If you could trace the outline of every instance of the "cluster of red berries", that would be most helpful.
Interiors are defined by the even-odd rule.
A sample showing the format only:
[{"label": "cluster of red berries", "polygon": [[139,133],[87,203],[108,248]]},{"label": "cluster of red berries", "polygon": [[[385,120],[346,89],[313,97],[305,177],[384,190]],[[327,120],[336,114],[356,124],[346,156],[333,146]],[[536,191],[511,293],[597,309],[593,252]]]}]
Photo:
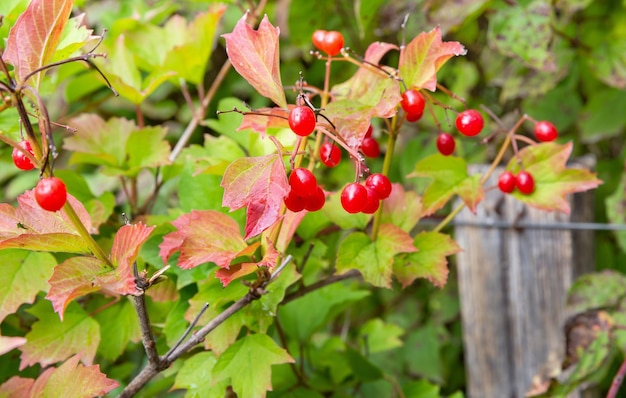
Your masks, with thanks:
[{"label": "cluster of red berries", "polygon": [[530,194],[534,191],[535,187],[534,179],[530,173],[526,171],[521,171],[516,175],[509,171],[505,171],[499,176],[498,181],[498,186],[500,190],[504,193],[512,193],[516,188],[522,193],[526,195]]},{"label": "cluster of red berries", "polygon": [[305,168],[295,168],[289,176],[290,191],[284,200],[285,206],[293,212],[299,212],[303,210],[313,211],[317,211],[321,209],[325,202],[325,193],[318,184],[315,176],[312,172]]},{"label": "cluster of red berries", "polygon": [[[471,137],[478,135],[482,130],[484,126],[484,120],[481,114],[477,111],[473,109],[468,109],[458,114],[455,121],[456,129],[462,134],[466,136]],[[438,151],[445,156],[449,156],[454,152],[456,144],[454,137],[448,133],[443,132],[438,135],[436,143]]]},{"label": "cluster of red berries", "polygon": [[[61,209],[67,201],[67,190],[63,181],[55,177],[48,177],[40,180],[37,184],[34,191],[35,198],[40,207],[51,212],[55,212]],[[12,152],[12,158],[14,163],[17,168],[26,171],[34,169],[34,164],[23,152],[15,147]],[[29,141],[23,140],[18,144],[21,148],[33,154],[32,146]]]},{"label": "cluster of red berries", "polygon": [[315,47],[319,50],[331,56],[339,54],[344,45],[344,39],[342,34],[338,31],[334,31],[316,30],[312,36],[312,41]]},{"label": "cluster of red berries", "polygon": [[361,212],[367,214],[373,214],[379,209],[381,200],[388,198],[391,193],[392,187],[390,180],[383,174],[378,173],[369,175],[363,185],[356,182],[351,183],[345,186],[341,194],[341,204],[345,211],[352,214]]}]

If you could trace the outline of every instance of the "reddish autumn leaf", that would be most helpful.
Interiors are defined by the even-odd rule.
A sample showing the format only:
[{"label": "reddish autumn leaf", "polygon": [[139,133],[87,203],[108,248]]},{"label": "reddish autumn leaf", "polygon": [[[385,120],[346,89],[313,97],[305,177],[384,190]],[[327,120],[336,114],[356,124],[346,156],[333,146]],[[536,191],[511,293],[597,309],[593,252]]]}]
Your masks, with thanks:
[{"label": "reddish autumn leaf", "polygon": [[413,191],[406,191],[402,185],[394,182],[390,196],[382,202],[383,209],[381,223],[389,223],[397,226],[406,232],[410,232],[418,222],[422,213],[422,199]]},{"label": "reddish autumn leaf", "polygon": [[238,21],[232,33],[224,34],[227,54],[234,68],[245,79],[262,95],[270,99],[280,107],[287,109],[287,103],[280,76],[279,59],[279,28],[272,26],[266,14],[260,24],[258,30],[253,29],[246,23],[247,13]]},{"label": "reddish autumn leaf", "polygon": [[57,368],[49,368],[40,375],[33,385],[30,392],[30,396],[35,397],[63,397],[90,398],[96,396],[102,396],[119,386],[118,382],[108,378],[105,374],[100,371],[99,365],[84,366],[83,364],[79,363],[80,355],[75,355],[67,360]]},{"label": "reddish autumn leaf", "polygon": [[441,42],[441,28],[437,27],[429,32],[425,32],[421,33],[410,42],[401,54],[399,66],[400,77],[403,79],[408,88],[413,88],[417,89],[424,88],[432,91],[436,91],[436,72],[453,56],[465,55],[467,51],[459,42]]},{"label": "reddish autumn leaf", "polygon": [[165,235],[160,247],[159,254],[165,263],[174,252],[179,251],[178,266],[184,269],[192,268],[207,262],[212,262],[221,267],[228,267],[233,259],[239,256],[241,252],[248,247],[241,235],[237,222],[223,213],[211,210],[203,211],[193,211],[189,214],[185,214],[171,223],[178,229],[177,231]]},{"label": "reddish autumn leaf", "polygon": [[284,197],[288,194],[289,190],[285,167],[279,154],[274,154],[258,157],[247,157],[236,160],[227,167],[220,186],[224,187],[223,206],[228,206],[233,211],[243,207],[247,207],[247,217],[245,229],[245,239],[258,235],[277,221]]},{"label": "reddish autumn leaf", "polygon": [[276,264],[279,254],[274,246],[268,238],[267,250],[260,262],[247,262],[233,265],[228,268],[224,268],[216,270],[216,277],[221,281],[223,286],[226,286],[233,280],[255,272],[258,268],[264,266],[272,269]]},{"label": "reddish autumn leaf", "polygon": [[69,258],[54,268],[54,272],[49,281],[50,287],[46,298],[51,301],[54,309],[59,315],[61,320],[63,320],[64,312],[68,304],[74,299],[99,290],[99,286],[96,285],[96,277],[106,271],[106,266],[99,260],[94,257],[81,256],[77,257]]},{"label": "reddish autumn leaf", "polygon": [[[0,249],[17,248],[39,251],[46,251],[80,253],[85,253],[89,251],[85,241],[79,236],[65,211],[51,212],[43,209],[36,203],[32,189],[17,197],[18,207],[14,208],[7,204],[0,204]],[[68,194],[68,200],[78,215],[87,231],[94,232],[90,218],[84,206],[72,196]]]},{"label": "reddish autumn leaf", "polygon": [[[16,79],[22,83],[28,74],[49,63],[52,59],[64,28],[70,16],[74,0],[32,0],[25,12],[20,15],[10,32],[5,51],[2,56],[4,60],[15,67]],[[34,87],[38,87],[41,75],[36,75]]]},{"label": "reddish autumn leaf", "polygon": [[[254,113],[245,113],[242,122],[236,131],[240,131],[250,129],[265,136],[264,135],[268,128],[289,128],[288,117],[288,110],[274,107],[276,108],[263,108],[255,110]],[[291,109],[293,106],[289,106]]]},{"label": "reddish autumn leaf", "polygon": [[453,255],[457,253],[461,250],[457,243],[448,235],[435,232],[422,232],[414,238],[414,246],[419,250],[414,253],[404,254],[396,258],[393,268],[394,275],[399,280],[403,287],[410,285],[416,278],[426,278],[434,285],[441,288],[446,284],[449,271],[447,265],[447,256]]},{"label": "reddish autumn leaf", "polygon": [[337,130],[350,147],[358,147],[365,135],[373,117],[389,118],[395,115],[397,106],[401,97],[399,83],[387,74],[371,65],[378,65],[383,56],[391,50],[398,49],[395,45],[389,43],[375,42],[368,47],[364,58],[370,64],[363,64],[355,74],[347,81],[337,85],[332,88],[333,101],[325,107],[324,114],[332,120]]},{"label": "reddish autumn leaf", "polygon": [[[533,207],[550,211],[557,210],[566,214],[570,214],[570,206],[566,198],[567,194],[586,191],[595,188],[602,183],[595,174],[587,170],[566,167],[566,163],[572,151],[573,146],[571,142],[562,145],[552,142],[525,147],[518,153],[525,170],[531,174],[535,182],[535,189],[529,196],[516,191],[512,194],[518,199]],[[516,159],[512,159],[506,168],[516,174],[522,169]]]},{"label": "reddish autumn leaf", "polygon": [[35,380],[29,378],[25,378],[17,376],[13,376],[8,380],[0,386],[0,396],[8,398],[17,398],[30,397],[30,391],[35,381]]}]

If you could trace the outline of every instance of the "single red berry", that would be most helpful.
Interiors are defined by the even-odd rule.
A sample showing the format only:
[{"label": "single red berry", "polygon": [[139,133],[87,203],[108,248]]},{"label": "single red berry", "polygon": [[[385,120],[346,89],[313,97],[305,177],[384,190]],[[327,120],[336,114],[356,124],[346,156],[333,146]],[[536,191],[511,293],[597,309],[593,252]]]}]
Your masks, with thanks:
[{"label": "single red berry", "polygon": [[373,131],[373,126],[370,124],[367,131],[366,132],[365,137],[363,138],[368,138],[372,137]]},{"label": "single red berry", "polygon": [[439,152],[443,155],[447,156],[453,153],[455,149],[455,140],[453,136],[447,133],[440,133],[437,138],[436,144]]},{"label": "single red berry", "polygon": [[365,187],[357,183],[349,183],[343,190],[341,194],[341,202],[342,206],[346,212],[354,214],[354,213],[358,213],[364,209],[366,205],[367,199],[367,191]]},{"label": "single red berry", "polygon": [[305,198],[310,196],[314,194],[317,188],[317,182],[316,178],[312,172],[305,168],[297,168],[292,171],[289,177],[289,184],[291,187],[291,192],[298,196]]},{"label": "single red berry", "polygon": [[286,208],[295,213],[304,210],[307,199],[302,197],[295,194],[293,188],[285,198],[284,201]]},{"label": "single red berry", "polygon": [[315,193],[311,197],[306,198],[304,206],[305,209],[311,212],[321,210],[325,203],[325,195],[323,190],[318,186]]},{"label": "single red berry", "polygon": [[375,173],[368,176],[365,182],[365,186],[372,189],[377,194],[378,198],[382,200],[388,198],[392,190],[392,186],[390,181],[388,177],[383,174]]},{"label": "single red berry", "polygon": [[[16,148],[13,148],[12,155],[13,161],[17,168],[23,170],[31,170],[34,168],[34,164],[31,161],[26,155]],[[24,149],[33,154],[32,146],[29,141],[24,140],[19,143],[20,147]]]},{"label": "single red berry", "polygon": [[504,193],[512,193],[515,188],[517,179],[513,173],[509,171],[505,171],[499,176],[498,181],[498,186],[500,190]]},{"label": "single red berry", "polygon": [[373,158],[377,158],[380,154],[380,147],[376,139],[370,137],[368,138],[364,138],[361,144],[360,148],[363,154],[368,157]]},{"label": "single red berry", "polygon": [[527,195],[532,193],[535,188],[535,183],[533,178],[531,174],[525,171],[522,171],[517,174],[516,179],[516,186],[518,190],[522,193]]},{"label": "single red berry", "polygon": [[469,109],[462,112],[457,115],[456,122],[456,127],[463,135],[468,136],[474,136],[479,134],[482,130],[484,126],[484,121],[482,115],[477,111],[473,109]]},{"label": "single red berry", "polygon": [[330,56],[333,56],[339,54],[344,44],[344,39],[342,34],[338,31],[334,31],[316,30],[312,36],[312,41],[315,47],[319,50],[326,53]]},{"label": "single red berry", "polygon": [[423,114],[425,106],[425,102],[424,98],[420,92],[414,89],[410,89],[405,91],[402,95],[400,104],[403,109],[407,114],[407,120],[411,122],[419,120]]},{"label": "single red berry", "polygon": [[535,124],[534,128],[534,132],[536,137],[538,141],[547,142],[553,141],[557,138],[558,132],[555,126],[551,123],[547,121],[540,121]]},{"label": "single red berry", "polygon": [[376,191],[372,188],[365,186],[367,194],[366,203],[364,207],[361,211],[366,214],[373,214],[379,209],[380,205],[380,199]]},{"label": "single red berry", "polygon": [[291,109],[288,119],[289,125],[292,130],[295,133],[300,136],[307,136],[311,134],[315,129],[316,123],[316,119],[315,114],[312,109],[307,106],[298,106]]},{"label": "single red berry", "polygon": [[39,180],[34,190],[35,198],[40,207],[51,212],[55,212],[61,209],[67,201],[67,192],[65,184],[58,178],[54,177],[50,177]]},{"label": "single red berry", "polygon": [[326,142],[321,145],[320,152],[320,160],[327,166],[332,168],[336,166],[340,163],[341,159],[341,151],[339,147],[332,143]]}]

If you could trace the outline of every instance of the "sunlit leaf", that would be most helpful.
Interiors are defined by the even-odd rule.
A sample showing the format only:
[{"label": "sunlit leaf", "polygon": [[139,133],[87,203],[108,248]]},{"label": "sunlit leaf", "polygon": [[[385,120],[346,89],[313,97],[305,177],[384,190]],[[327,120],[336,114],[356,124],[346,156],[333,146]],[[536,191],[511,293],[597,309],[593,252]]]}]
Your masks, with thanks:
[{"label": "sunlit leaf", "polygon": [[223,380],[217,383],[213,383],[212,376],[212,372],[217,360],[215,354],[211,352],[200,352],[190,357],[185,360],[181,369],[177,372],[173,388],[176,389],[187,389],[186,397],[224,398],[226,389],[229,385],[228,380]]},{"label": "sunlit leaf", "polygon": [[266,252],[262,259],[258,262],[246,262],[230,266],[229,268],[224,268],[216,270],[216,277],[221,281],[224,286],[228,285],[233,279],[239,278],[254,272],[260,267],[274,268],[276,264],[279,254],[273,244],[269,240]]},{"label": "sunlit leaf", "polygon": [[381,221],[383,223],[389,223],[397,226],[406,232],[410,232],[418,222],[422,213],[422,201],[415,191],[406,191],[402,185],[394,182],[390,196],[382,202],[383,210]]},{"label": "sunlit leaf", "polygon": [[413,39],[402,53],[399,68],[400,74],[408,88],[424,88],[435,92],[437,82],[436,75],[437,71],[453,56],[465,55],[467,51],[459,42],[441,42],[441,28],[437,27],[429,32],[423,32]]},{"label": "sunlit leaf", "polygon": [[[567,168],[566,163],[572,151],[573,146],[571,142],[563,145],[552,142],[526,147],[519,152],[519,157],[522,162],[524,169],[532,175],[535,182],[535,189],[529,196],[516,191],[513,194],[516,198],[531,206],[544,210],[552,211],[556,210],[569,215],[570,205],[566,198],[567,194],[586,191],[595,188],[602,183],[594,174],[585,169]],[[521,166],[515,157],[507,164],[507,169],[516,174],[520,171]]]},{"label": "sunlit leaf", "polygon": [[352,233],[341,243],[338,251],[336,268],[339,275],[353,269],[360,271],[365,281],[379,287],[390,287],[394,255],[401,253],[409,253],[417,250],[413,244],[413,240],[406,232],[391,224],[382,224],[376,240],[372,241],[369,236],[361,232]]},{"label": "sunlit leaf", "polygon": [[230,164],[226,170],[221,185],[224,189],[223,205],[233,210],[245,207],[247,208],[247,217],[245,231],[245,239],[259,234],[277,221],[282,204],[289,191],[285,167],[279,154],[258,157],[248,157],[239,159]]},{"label": "sunlit leaf", "polygon": [[270,99],[277,105],[283,108],[287,108],[287,103],[280,76],[279,59],[279,28],[272,26],[267,17],[264,17],[256,31],[246,23],[248,15],[246,14],[239,20],[232,33],[224,34],[227,54],[235,70],[262,95]]}]

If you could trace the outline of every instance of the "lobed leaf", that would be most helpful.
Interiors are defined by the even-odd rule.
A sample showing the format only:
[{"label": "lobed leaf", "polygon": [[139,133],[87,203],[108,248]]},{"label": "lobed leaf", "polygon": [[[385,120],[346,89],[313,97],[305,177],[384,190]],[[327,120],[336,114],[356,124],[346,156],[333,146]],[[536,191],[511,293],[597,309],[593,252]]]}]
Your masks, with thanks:
[{"label": "lobed leaf", "polygon": [[30,396],[90,398],[96,396],[101,396],[119,386],[118,382],[108,378],[100,370],[99,365],[83,366],[79,361],[81,355],[76,355],[70,358],[57,368],[50,368],[44,371],[34,383],[30,391]]},{"label": "lobed leaf", "polygon": [[270,99],[278,106],[287,109],[287,103],[280,76],[279,59],[279,28],[272,26],[266,14],[260,24],[258,30],[254,30],[245,22],[249,14],[245,14],[238,22],[232,32],[221,36],[226,40],[226,48],[227,54],[235,70],[245,79],[262,95]]},{"label": "lobed leaf", "polygon": [[231,163],[225,171],[221,185],[224,189],[223,206],[229,207],[232,211],[247,206],[247,217],[245,231],[245,239],[258,235],[276,222],[279,218],[283,200],[287,195],[289,191],[285,167],[279,154],[274,154],[258,157],[249,157],[238,159]]},{"label": "lobed leaf", "polygon": [[[557,210],[566,214],[570,214],[570,206],[565,195],[577,192],[581,192],[595,188],[603,182],[594,175],[596,174],[584,169],[567,168],[566,164],[572,151],[573,146],[571,142],[561,145],[557,143],[551,142],[526,147],[519,152],[519,157],[522,162],[524,170],[528,171],[533,176],[535,183],[535,189],[529,196],[516,191],[512,195],[528,205],[544,210],[551,211]],[[507,166],[507,170],[511,171],[515,174],[520,171],[521,167],[516,159],[512,159]]]},{"label": "lobed leaf", "polygon": [[440,154],[434,154],[422,160],[416,164],[414,175],[418,176],[431,178],[433,180],[430,185],[426,188],[422,198],[423,207],[422,216],[426,216],[431,214],[443,207],[454,194],[458,194],[471,211],[475,211],[477,204],[484,198],[484,192],[480,182],[480,175],[468,176],[466,161],[460,157],[448,156],[444,156]]},{"label": "lobed leaf", "polygon": [[33,379],[20,377],[21,376],[13,376],[8,380],[1,385],[0,386],[0,396],[9,398],[13,398],[30,397],[30,391],[35,382]]},{"label": "lobed leaf", "polygon": [[[88,253],[89,249],[85,241],[81,238],[64,210],[56,212],[50,212],[41,208],[36,202],[34,195],[34,190],[28,190],[17,198],[18,206],[14,208],[8,204],[0,204],[0,249],[17,248],[38,251],[45,251],[79,253]],[[87,231],[95,232],[92,226],[90,218],[84,206],[72,196],[68,194],[68,200],[76,212]]]},{"label": "lobed leaf", "polygon": [[20,357],[20,370],[38,363],[43,367],[62,361],[76,354],[81,353],[82,362],[88,365],[92,364],[100,339],[100,331],[98,323],[76,304],[72,305],[66,312],[62,322],[46,303],[42,301],[40,305],[36,305],[28,311],[38,318],[26,335],[27,342],[19,348],[22,353]]},{"label": "lobed leaf", "polygon": [[402,185],[398,183],[393,183],[390,196],[382,202],[383,209],[382,213],[381,222],[395,225],[408,233],[417,225],[422,213],[422,199],[413,191],[406,191]]},{"label": "lobed leaf", "polygon": [[223,380],[217,383],[213,383],[212,376],[212,372],[214,367],[217,362],[217,358],[213,352],[200,352],[184,360],[183,365],[177,373],[172,389],[187,389],[186,397],[224,398],[226,389],[229,384],[227,380]]},{"label": "lobed leaf", "polygon": [[465,55],[468,51],[458,42],[442,42],[441,37],[441,29],[437,27],[429,32],[425,32],[421,33],[412,40],[401,54],[399,66],[399,70],[400,76],[404,81],[408,88],[420,89],[424,88],[435,92],[437,82],[436,75],[437,71],[453,56]]},{"label": "lobed leaf", "polygon": [[[127,298],[123,298],[121,301],[97,313],[94,317],[99,322],[101,335],[106,337],[101,340],[98,349],[98,354],[110,361],[115,362],[124,352],[129,344],[139,342],[141,338],[141,332],[139,324],[137,320],[137,314],[133,303]],[[161,284],[156,285],[156,287],[160,286]],[[148,291],[152,291],[152,287]]]},{"label": "lobed leaf", "polygon": [[279,254],[275,247],[269,239],[267,239],[267,249],[262,259],[258,262],[248,262],[232,265],[230,267],[218,269],[215,276],[222,282],[223,286],[227,286],[233,280],[255,272],[260,267],[274,268],[276,264]]},{"label": "lobed leaf", "polygon": [[213,368],[212,374],[214,382],[230,379],[233,390],[240,397],[265,397],[267,391],[272,389],[271,376],[271,366],[286,363],[293,363],[294,359],[283,349],[278,346],[269,336],[262,334],[252,334],[239,339],[224,352],[220,356]]},{"label": "lobed leaf", "polygon": [[406,232],[391,224],[381,224],[376,241],[372,241],[369,236],[361,232],[354,232],[341,242],[338,250],[336,268],[338,274],[342,274],[352,269],[360,271],[365,281],[379,287],[391,287],[391,278],[394,256],[399,253],[409,253],[417,251],[410,236]]},{"label": "lobed leaf", "polygon": [[448,262],[446,257],[458,253],[461,249],[458,245],[450,236],[436,232],[423,232],[416,236],[413,243],[418,250],[417,252],[398,256],[395,261],[393,268],[394,275],[399,280],[403,287],[408,287],[416,278],[426,278],[434,285],[441,288],[446,284],[449,271],[447,266]]},{"label": "lobed leaf", "polygon": [[213,262],[221,267],[228,268],[232,260],[238,257],[240,253],[248,247],[241,235],[238,224],[231,218],[217,211],[209,210],[205,211],[193,211],[180,217],[172,223],[178,230],[165,235],[159,253],[165,264],[174,252],[179,251],[178,266],[184,269],[192,268],[207,262]]},{"label": "lobed leaf", "polygon": [[[73,0],[32,0],[26,10],[20,16],[10,31],[5,50],[2,56],[5,61],[13,65],[15,69],[16,79],[23,84],[28,74],[51,62],[64,29],[72,10]],[[34,78],[36,82],[31,85],[38,88],[42,73],[38,73]]]},{"label": "lobed leaf", "polygon": [[39,291],[48,291],[48,286],[46,282],[50,277],[56,264],[56,260],[51,254],[47,253],[30,252],[25,250],[6,250],[0,252],[0,264],[2,264],[2,271],[0,274],[0,284],[3,288],[0,291],[0,323],[8,315],[17,311],[20,306],[25,303],[33,303]]}]

